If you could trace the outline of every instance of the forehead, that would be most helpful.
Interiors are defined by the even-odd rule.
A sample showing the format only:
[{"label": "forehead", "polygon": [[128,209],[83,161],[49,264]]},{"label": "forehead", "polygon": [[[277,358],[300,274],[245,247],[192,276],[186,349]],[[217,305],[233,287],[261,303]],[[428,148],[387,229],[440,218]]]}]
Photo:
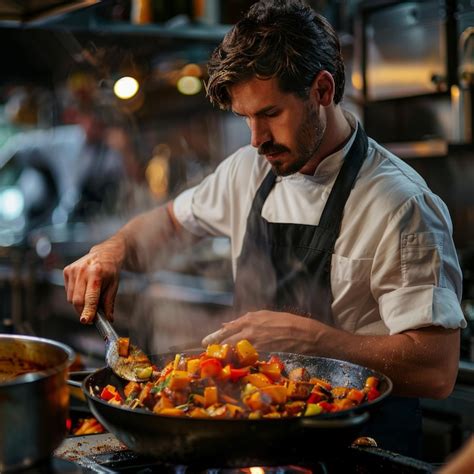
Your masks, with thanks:
[{"label": "forehead", "polygon": [[277,78],[264,79],[252,78],[252,79],[239,83],[229,87],[229,93],[231,100],[232,111],[242,115],[248,115],[268,106],[281,104],[287,101],[292,94],[281,91]]}]

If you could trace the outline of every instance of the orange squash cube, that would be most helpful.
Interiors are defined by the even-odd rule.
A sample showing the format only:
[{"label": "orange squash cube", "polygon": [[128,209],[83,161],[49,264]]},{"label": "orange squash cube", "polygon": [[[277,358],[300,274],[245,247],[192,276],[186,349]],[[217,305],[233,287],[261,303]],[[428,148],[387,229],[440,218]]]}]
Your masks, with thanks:
[{"label": "orange squash cube", "polygon": [[262,393],[267,394],[271,399],[273,403],[277,404],[281,404],[286,403],[287,399],[287,388],[282,385],[268,385],[260,389]]},{"label": "orange squash cube", "polygon": [[182,371],[174,370],[170,376],[168,387],[171,390],[181,390],[188,387],[190,380],[189,375],[187,371]]},{"label": "orange squash cube", "polygon": [[271,380],[265,375],[261,373],[253,373],[255,374],[250,374],[244,377],[243,377],[242,381],[245,383],[249,383],[256,387],[263,387],[267,386],[271,384]]},{"label": "orange squash cube", "polygon": [[204,404],[206,408],[218,402],[218,390],[216,386],[212,386],[210,387],[206,387],[204,390],[204,397],[205,401]]}]

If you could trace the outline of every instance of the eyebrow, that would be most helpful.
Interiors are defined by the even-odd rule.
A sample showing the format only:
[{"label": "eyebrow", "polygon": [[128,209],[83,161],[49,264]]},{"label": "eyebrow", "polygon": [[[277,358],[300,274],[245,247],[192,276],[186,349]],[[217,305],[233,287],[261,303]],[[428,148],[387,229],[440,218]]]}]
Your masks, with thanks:
[{"label": "eyebrow", "polygon": [[[257,111],[254,115],[258,116],[264,114],[272,109],[276,108],[278,106],[274,105],[268,105]],[[246,116],[237,112],[233,110],[231,111],[236,115],[240,117],[246,117]]]}]

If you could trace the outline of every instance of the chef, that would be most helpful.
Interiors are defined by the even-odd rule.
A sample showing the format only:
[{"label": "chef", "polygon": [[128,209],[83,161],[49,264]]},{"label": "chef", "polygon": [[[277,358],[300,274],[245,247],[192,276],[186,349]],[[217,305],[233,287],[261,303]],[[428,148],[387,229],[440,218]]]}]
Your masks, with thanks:
[{"label": "chef", "polygon": [[166,205],[136,217],[110,239],[92,248],[88,254],[64,269],[67,297],[76,308],[83,323],[91,323],[99,304],[111,319],[121,269],[143,270],[156,254],[170,251],[178,240],[184,243],[209,235],[230,237],[235,285],[235,319],[205,338],[203,343],[233,343],[245,337],[259,349],[295,352],[348,360],[386,373],[394,383],[394,396],[367,427],[367,434],[375,437],[381,447],[412,455],[418,455],[421,427],[418,397],[444,398],[452,392],[457,372],[459,352],[459,328],[466,325],[460,308],[461,274],[452,237],[452,225],[447,208],[414,170],[366,135],[360,123],[341,106],[344,88],[344,67],[338,37],[328,22],[301,1],[259,1],[229,33],[210,58],[207,93],[212,103],[245,119],[251,133],[251,145],[241,148],[222,162],[210,176]]}]

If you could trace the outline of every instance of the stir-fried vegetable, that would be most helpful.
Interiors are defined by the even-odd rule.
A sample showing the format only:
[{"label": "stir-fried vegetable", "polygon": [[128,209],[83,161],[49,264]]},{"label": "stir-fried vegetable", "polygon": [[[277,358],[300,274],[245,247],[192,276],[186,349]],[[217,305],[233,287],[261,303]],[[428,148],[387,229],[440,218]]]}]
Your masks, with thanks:
[{"label": "stir-fried vegetable", "polygon": [[302,367],[295,368],[287,373],[284,363],[275,354],[265,361],[259,360],[259,354],[248,340],[241,340],[234,346],[214,344],[208,346],[206,351],[198,355],[186,356],[179,354],[160,371],[156,366],[150,372],[148,381],[142,383],[130,382],[126,385],[122,395],[116,387],[108,385],[98,392],[98,396],[107,403],[134,408],[143,408],[161,415],[207,418],[247,418],[252,419],[303,416],[310,416],[340,411],[352,408],[364,402],[374,400],[381,394],[378,390],[379,379],[372,376],[367,378],[363,387],[334,387],[327,381],[310,375],[306,368]]}]

